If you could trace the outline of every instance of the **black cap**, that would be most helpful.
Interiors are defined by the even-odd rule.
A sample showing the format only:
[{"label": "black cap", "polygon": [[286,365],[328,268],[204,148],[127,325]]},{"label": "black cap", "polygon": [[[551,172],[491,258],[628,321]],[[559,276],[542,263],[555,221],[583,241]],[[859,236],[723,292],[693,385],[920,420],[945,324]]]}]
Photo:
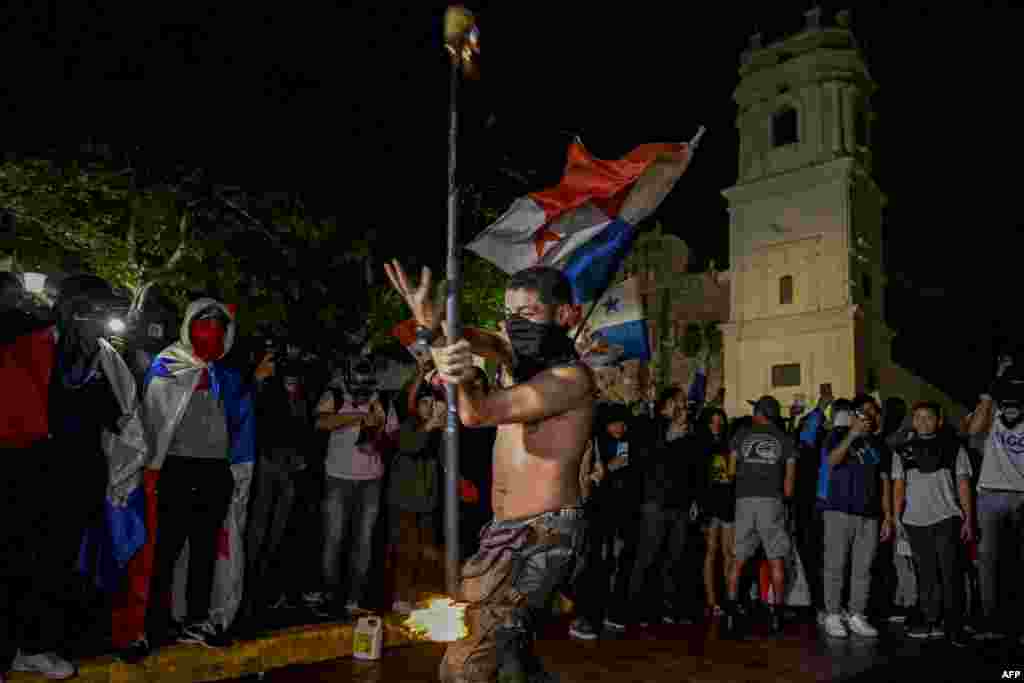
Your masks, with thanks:
[{"label": "black cap", "polygon": [[781,414],[781,407],[778,401],[773,397],[769,395],[764,395],[755,402],[753,401],[748,402],[753,406],[754,415],[759,415],[769,419],[778,419]]}]

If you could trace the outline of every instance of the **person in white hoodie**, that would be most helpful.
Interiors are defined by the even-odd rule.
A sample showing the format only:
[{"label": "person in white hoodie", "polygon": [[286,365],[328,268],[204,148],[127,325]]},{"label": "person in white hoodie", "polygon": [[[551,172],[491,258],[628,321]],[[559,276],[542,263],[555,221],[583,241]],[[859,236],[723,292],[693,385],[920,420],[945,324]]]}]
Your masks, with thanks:
[{"label": "person in white hoodie", "polygon": [[[240,373],[220,362],[231,348],[235,337],[234,313],[228,306],[209,298],[195,300],[186,311],[179,340],[158,355],[145,379],[144,415],[150,446],[150,469],[160,470],[155,558],[146,620],[147,646],[167,642],[173,634],[179,642],[215,647],[227,645],[231,638],[209,619],[219,536],[237,486],[231,465],[254,462],[255,442],[251,388],[244,383]],[[179,632],[171,634],[170,592],[173,584],[175,564],[187,540],[189,545],[189,565],[187,587],[187,622]]]}]

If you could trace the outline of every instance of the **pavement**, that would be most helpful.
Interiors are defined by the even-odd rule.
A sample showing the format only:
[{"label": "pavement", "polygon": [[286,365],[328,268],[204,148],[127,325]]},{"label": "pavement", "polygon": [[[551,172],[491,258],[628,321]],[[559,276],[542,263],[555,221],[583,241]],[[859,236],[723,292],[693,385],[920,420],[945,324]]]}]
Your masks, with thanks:
[{"label": "pavement", "polygon": [[[722,636],[717,623],[688,626],[662,626],[631,630],[617,637],[606,632],[599,641],[581,642],[567,637],[569,619],[563,618],[553,625],[536,646],[549,671],[558,673],[561,683],[662,683],[717,683],[725,681],[759,682],[864,681],[919,683],[938,681],[965,682],[1022,679],[1011,674],[1024,668],[1024,649],[1012,644],[976,644],[961,651],[942,642],[906,640],[901,626],[887,627],[878,640],[859,639],[833,640],[824,637],[813,623],[790,624],[781,637],[770,636],[764,628],[756,625],[741,643]],[[346,659],[309,666],[290,667],[265,674],[261,683],[312,683],[320,681],[370,683],[435,681],[445,645],[429,643],[388,649],[378,662],[362,662]]]},{"label": "pavement", "polygon": [[[603,633],[600,639],[584,643],[568,637],[569,615],[556,618],[537,643],[537,650],[550,671],[557,672],[562,683],[637,682],[667,682],[714,683],[722,681],[899,681],[903,682],[1021,680],[1012,673],[1024,669],[1024,648],[1014,643],[976,643],[965,649],[956,649],[941,641],[917,641],[905,639],[901,625],[886,625],[880,639],[827,639],[809,618],[788,624],[782,636],[770,636],[763,624],[755,623],[741,642],[727,636],[715,620],[703,624],[629,629],[623,634]],[[107,656],[82,661],[78,680],[93,683],[171,683],[218,680],[239,683],[281,683],[409,681],[435,681],[445,645],[415,640],[400,627],[399,618],[388,615],[384,653],[379,661],[363,662],[351,658],[353,625],[335,622],[283,628],[249,635],[231,648],[216,650],[182,644],[162,650],[139,666],[126,665]],[[10,683],[46,680],[38,676],[11,674]]]}]

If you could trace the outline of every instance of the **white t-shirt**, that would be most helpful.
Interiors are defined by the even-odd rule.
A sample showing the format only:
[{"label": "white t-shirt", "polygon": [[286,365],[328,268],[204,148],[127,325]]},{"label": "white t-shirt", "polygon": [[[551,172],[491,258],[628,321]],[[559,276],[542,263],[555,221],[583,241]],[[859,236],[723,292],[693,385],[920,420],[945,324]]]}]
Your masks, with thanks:
[{"label": "white t-shirt", "polygon": [[994,417],[990,431],[984,436],[983,455],[978,485],[978,489],[1024,491],[1024,423],[1020,424],[1013,430],[1007,429],[998,417]]},{"label": "white t-shirt", "polygon": [[[367,444],[356,446],[361,428],[359,425],[335,430],[330,434],[325,465],[326,474],[333,477],[352,480],[370,480],[382,478],[384,471],[383,459]],[[348,393],[342,392],[344,398],[341,406],[335,406],[333,391],[329,390],[323,394],[317,407],[317,414],[357,415],[362,416],[369,414],[373,403],[381,400],[375,393],[368,402],[356,404]]]}]

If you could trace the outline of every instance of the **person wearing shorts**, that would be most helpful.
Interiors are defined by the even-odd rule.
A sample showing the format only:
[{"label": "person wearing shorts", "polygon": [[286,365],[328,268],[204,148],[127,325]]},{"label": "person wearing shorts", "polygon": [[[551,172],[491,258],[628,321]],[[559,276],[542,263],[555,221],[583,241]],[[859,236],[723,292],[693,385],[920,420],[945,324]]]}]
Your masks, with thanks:
[{"label": "person wearing shorts", "polygon": [[780,603],[785,587],[785,560],[791,552],[792,542],[786,527],[785,499],[791,499],[795,488],[797,451],[794,443],[777,425],[781,412],[779,402],[771,396],[764,396],[754,404],[753,426],[739,431],[733,439],[729,465],[735,480],[736,494],[735,539],[735,559],[728,585],[729,598],[726,609],[727,628],[735,630],[737,613],[736,604],[738,581],[745,564],[761,545],[770,564],[776,604],[770,606],[772,631],[777,633],[782,629]]},{"label": "person wearing shorts", "polygon": [[[713,617],[722,613],[718,597],[720,583],[728,581],[734,559],[735,488],[729,465],[730,446],[727,437],[727,419],[723,411],[715,409],[707,416],[705,424],[707,439],[708,485],[705,489],[701,506],[706,520],[705,531],[705,553],[703,575],[707,608]],[[717,571],[718,555],[722,556],[722,572]]]}]

